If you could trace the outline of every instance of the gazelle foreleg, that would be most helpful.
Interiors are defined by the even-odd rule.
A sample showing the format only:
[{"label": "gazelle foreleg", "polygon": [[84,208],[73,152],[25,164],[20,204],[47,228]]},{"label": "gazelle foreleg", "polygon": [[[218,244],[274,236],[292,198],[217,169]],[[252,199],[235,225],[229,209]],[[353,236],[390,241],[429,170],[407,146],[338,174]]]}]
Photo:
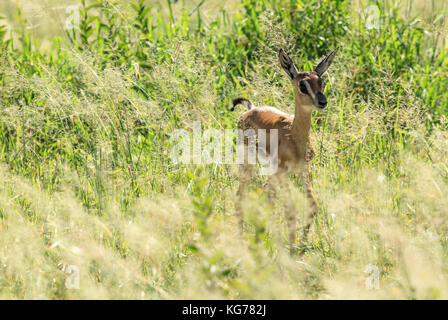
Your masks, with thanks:
[{"label": "gazelle foreleg", "polygon": [[306,219],[306,223],[304,231],[304,241],[306,241],[311,224],[314,218],[317,213],[318,209],[317,203],[315,199],[314,194],[312,187],[312,180],[311,169],[309,163],[307,163],[304,168],[300,172],[300,177],[306,197],[310,206],[310,215]]}]

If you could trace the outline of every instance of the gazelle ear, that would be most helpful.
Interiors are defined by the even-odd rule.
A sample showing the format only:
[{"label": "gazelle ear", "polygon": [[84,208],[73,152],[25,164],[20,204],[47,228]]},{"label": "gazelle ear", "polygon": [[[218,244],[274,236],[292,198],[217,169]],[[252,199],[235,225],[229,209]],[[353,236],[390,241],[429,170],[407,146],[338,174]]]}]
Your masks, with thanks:
[{"label": "gazelle ear", "polygon": [[298,71],[294,64],[292,60],[283,50],[284,49],[280,49],[279,54],[279,60],[282,67],[292,81],[298,74]]},{"label": "gazelle ear", "polygon": [[322,76],[328,69],[332,63],[335,56],[339,48],[338,47],[332,52],[324,59],[318,64],[314,71],[320,76]]}]

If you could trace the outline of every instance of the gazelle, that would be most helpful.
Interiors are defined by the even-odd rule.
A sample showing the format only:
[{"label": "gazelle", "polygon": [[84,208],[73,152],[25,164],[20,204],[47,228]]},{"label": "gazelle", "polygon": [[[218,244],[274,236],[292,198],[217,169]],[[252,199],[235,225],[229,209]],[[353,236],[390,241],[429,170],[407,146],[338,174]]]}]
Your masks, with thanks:
[{"label": "gazelle", "polygon": [[[331,65],[338,50],[338,47],[320,62],[312,72],[299,72],[290,57],[280,48],[279,55],[279,60],[282,67],[290,79],[293,87],[295,100],[295,115],[290,115],[275,108],[267,106],[255,107],[249,100],[242,98],[234,99],[232,112],[237,104],[243,104],[248,110],[240,118],[238,122],[238,129],[242,130],[255,129],[264,129],[268,132],[272,129],[277,129],[278,139],[278,171],[269,177],[264,187],[268,191],[271,200],[277,186],[284,187],[289,180],[289,173],[298,173],[311,208],[311,214],[306,223],[304,235],[307,235],[313,218],[317,211],[317,204],[313,194],[311,179],[310,163],[315,154],[310,138],[311,119],[313,110],[322,111],[327,105],[327,100],[323,92],[325,85],[322,76]],[[253,174],[254,166],[246,161],[239,168],[240,182],[237,194],[236,213],[242,231],[244,221],[241,203],[247,190],[247,186]],[[289,238],[291,249],[296,239],[296,210],[290,198],[287,203],[286,214],[289,227]],[[266,146],[267,151],[269,147],[269,141]]]}]

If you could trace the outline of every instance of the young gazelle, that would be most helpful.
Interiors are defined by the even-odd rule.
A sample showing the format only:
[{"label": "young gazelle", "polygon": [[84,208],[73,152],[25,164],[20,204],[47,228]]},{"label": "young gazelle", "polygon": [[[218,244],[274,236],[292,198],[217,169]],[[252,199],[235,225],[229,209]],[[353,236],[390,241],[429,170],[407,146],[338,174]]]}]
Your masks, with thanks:
[{"label": "young gazelle", "polygon": [[[292,82],[295,100],[295,115],[290,115],[270,106],[255,107],[248,99],[239,98],[234,100],[232,110],[240,103],[249,109],[240,118],[238,122],[238,129],[242,130],[255,129],[265,129],[268,133],[271,128],[278,130],[278,171],[269,177],[265,185],[271,200],[277,186],[284,188],[289,180],[289,173],[298,173],[301,179],[303,187],[311,207],[311,215],[306,223],[305,236],[307,235],[312,220],[317,211],[317,204],[313,194],[311,182],[310,162],[315,154],[310,139],[310,133],[311,117],[313,109],[320,111],[327,107],[327,99],[323,93],[324,83],[322,76],[330,66],[337,52],[337,48],[320,62],[313,72],[299,72],[290,57],[281,49],[279,53],[280,64]],[[243,228],[243,220],[242,201],[247,190],[247,186],[253,173],[254,166],[246,162],[240,166],[240,182],[237,195],[236,212],[241,229]],[[290,245],[293,246],[296,239],[296,212],[291,199],[287,199],[287,219],[289,227],[289,237]]]}]

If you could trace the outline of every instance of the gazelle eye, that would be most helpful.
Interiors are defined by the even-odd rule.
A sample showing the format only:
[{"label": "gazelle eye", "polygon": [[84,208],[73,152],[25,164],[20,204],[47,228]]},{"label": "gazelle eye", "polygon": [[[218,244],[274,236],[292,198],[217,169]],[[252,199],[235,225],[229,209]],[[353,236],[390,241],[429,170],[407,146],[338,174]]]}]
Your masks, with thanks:
[{"label": "gazelle eye", "polygon": [[299,84],[299,90],[304,94],[308,94],[307,87],[304,82],[305,81],[301,81]]}]

